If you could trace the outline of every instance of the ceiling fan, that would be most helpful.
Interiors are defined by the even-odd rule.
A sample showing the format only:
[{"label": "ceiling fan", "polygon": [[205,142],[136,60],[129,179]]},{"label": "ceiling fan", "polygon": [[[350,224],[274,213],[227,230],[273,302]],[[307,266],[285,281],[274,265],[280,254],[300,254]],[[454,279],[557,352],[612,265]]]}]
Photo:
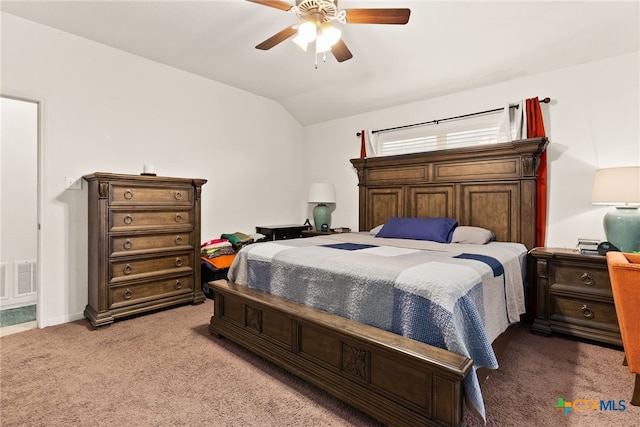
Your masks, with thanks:
[{"label": "ceiling fan", "polygon": [[330,24],[335,21],[345,24],[406,24],[410,16],[410,9],[406,8],[348,9],[339,10],[338,5],[338,0],[296,0],[295,7],[283,0],[247,0],[247,1],[286,11],[292,11],[303,23],[287,27],[256,46],[259,50],[268,50],[295,35],[293,41],[305,51],[310,43],[315,42],[316,53],[323,53],[330,50],[338,62],[342,62],[352,58],[352,54],[341,38],[341,31]]}]

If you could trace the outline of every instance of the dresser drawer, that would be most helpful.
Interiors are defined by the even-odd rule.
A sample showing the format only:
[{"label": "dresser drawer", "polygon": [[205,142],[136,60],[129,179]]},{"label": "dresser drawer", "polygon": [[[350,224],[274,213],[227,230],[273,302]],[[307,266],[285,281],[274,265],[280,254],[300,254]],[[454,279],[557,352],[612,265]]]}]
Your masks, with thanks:
[{"label": "dresser drawer", "polygon": [[113,283],[169,274],[186,273],[194,272],[194,256],[192,251],[184,254],[144,258],[138,258],[122,260],[110,260],[109,283]]},{"label": "dresser drawer", "polygon": [[560,289],[569,290],[574,292],[597,295],[612,298],[611,286],[607,268],[598,269],[588,265],[573,264],[567,263],[560,263],[552,268],[553,274],[551,288],[552,292],[555,288]]},{"label": "dresser drawer", "polygon": [[194,288],[194,284],[192,276],[184,276],[158,280],[109,287],[109,309],[115,309],[126,306],[157,300],[157,299],[193,293]]},{"label": "dresser drawer", "polygon": [[127,256],[145,253],[150,253],[166,251],[187,250],[194,248],[194,232],[185,232],[181,233],[168,233],[148,235],[110,235],[110,247],[109,256]]},{"label": "dresser drawer", "polygon": [[111,211],[109,221],[109,231],[114,232],[139,230],[162,229],[167,227],[185,229],[189,229],[193,227],[194,223],[194,218],[193,211],[188,209],[180,210],[114,210]]},{"label": "dresser drawer", "polygon": [[591,328],[619,332],[615,308],[613,303],[600,302],[582,298],[556,295],[550,295],[550,320],[566,323],[572,323]]},{"label": "dresser drawer", "polygon": [[194,200],[194,190],[193,186],[176,185],[172,186],[167,186],[137,185],[133,183],[112,183],[109,187],[109,203],[111,206],[124,205],[142,205],[146,204],[159,205],[191,205]]}]

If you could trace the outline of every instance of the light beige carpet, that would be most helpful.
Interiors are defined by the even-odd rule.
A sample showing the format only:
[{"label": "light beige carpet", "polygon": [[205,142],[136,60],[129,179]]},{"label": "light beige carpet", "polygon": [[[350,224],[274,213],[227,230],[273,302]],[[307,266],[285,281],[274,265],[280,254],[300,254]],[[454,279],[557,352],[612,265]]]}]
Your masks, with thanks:
[{"label": "light beige carpet", "polygon": [[[2,426],[358,426],[377,426],[372,419],[228,341],[210,336],[207,327],[213,308],[213,301],[207,300],[204,304],[183,306],[117,322],[112,325],[95,330],[84,320],[39,330],[32,330],[0,338],[0,418]],[[521,328],[506,352],[501,368],[483,386],[489,426],[591,425],[640,425],[640,408],[627,406],[626,411],[609,411],[571,412],[565,416],[553,408],[558,398],[629,401],[633,379],[622,363],[622,351],[553,336],[548,338],[532,335],[527,328]],[[481,425],[474,419],[466,416],[467,425]]]}]

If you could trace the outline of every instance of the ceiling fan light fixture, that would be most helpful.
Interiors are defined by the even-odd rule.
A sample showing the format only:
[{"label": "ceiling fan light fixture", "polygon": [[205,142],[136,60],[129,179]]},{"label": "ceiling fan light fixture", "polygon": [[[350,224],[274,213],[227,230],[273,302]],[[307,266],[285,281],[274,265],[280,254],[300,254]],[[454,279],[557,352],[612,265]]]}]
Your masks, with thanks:
[{"label": "ceiling fan light fixture", "polygon": [[318,38],[326,39],[327,43],[332,46],[340,40],[341,36],[341,30],[332,26],[326,23],[323,27],[321,35]]},{"label": "ceiling fan light fixture", "polygon": [[353,58],[352,54],[342,39],[340,30],[333,28],[330,24],[336,21],[342,24],[388,24],[403,25],[408,23],[411,11],[407,8],[374,8],[338,9],[338,0],[295,0],[295,5],[291,6],[290,1],[280,0],[246,0],[295,14],[302,23],[298,26],[294,25],[285,28],[256,46],[259,50],[268,50],[282,42],[295,36],[293,42],[306,52],[309,44],[315,42],[316,53],[323,53],[330,51],[339,63]]},{"label": "ceiling fan light fixture", "polygon": [[329,25],[325,25],[322,32],[316,39],[316,53],[322,53],[331,50],[332,46],[336,44],[340,38],[341,34],[340,30]]},{"label": "ceiling fan light fixture", "polygon": [[331,48],[331,46],[325,43],[323,43],[319,37],[316,41],[316,53],[323,53],[329,51]]},{"label": "ceiling fan light fixture", "polygon": [[309,43],[308,42],[304,40],[298,35],[292,39],[293,43],[294,43],[300,48],[304,51],[306,52]]},{"label": "ceiling fan light fixture", "polygon": [[298,36],[295,38],[299,38],[300,42],[304,42],[309,43],[316,39],[317,33],[317,27],[315,23],[308,21],[306,21],[299,26],[298,31]]}]

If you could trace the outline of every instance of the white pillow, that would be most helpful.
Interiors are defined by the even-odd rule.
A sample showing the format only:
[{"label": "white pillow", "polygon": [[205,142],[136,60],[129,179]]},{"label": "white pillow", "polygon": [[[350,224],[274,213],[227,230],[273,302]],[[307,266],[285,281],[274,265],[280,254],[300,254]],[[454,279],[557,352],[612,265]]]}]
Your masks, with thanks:
[{"label": "white pillow", "polygon": [[374,236],[377,235],[384,225],[385,224],[382,224],[370,230],[369,234]]},{"label": "white pillow", "polygon": [[454,229],[451,243],[476,244],[485,244],[495,239],[495,234],[491,231],[483,228],[470,226],[459,226]]}]

